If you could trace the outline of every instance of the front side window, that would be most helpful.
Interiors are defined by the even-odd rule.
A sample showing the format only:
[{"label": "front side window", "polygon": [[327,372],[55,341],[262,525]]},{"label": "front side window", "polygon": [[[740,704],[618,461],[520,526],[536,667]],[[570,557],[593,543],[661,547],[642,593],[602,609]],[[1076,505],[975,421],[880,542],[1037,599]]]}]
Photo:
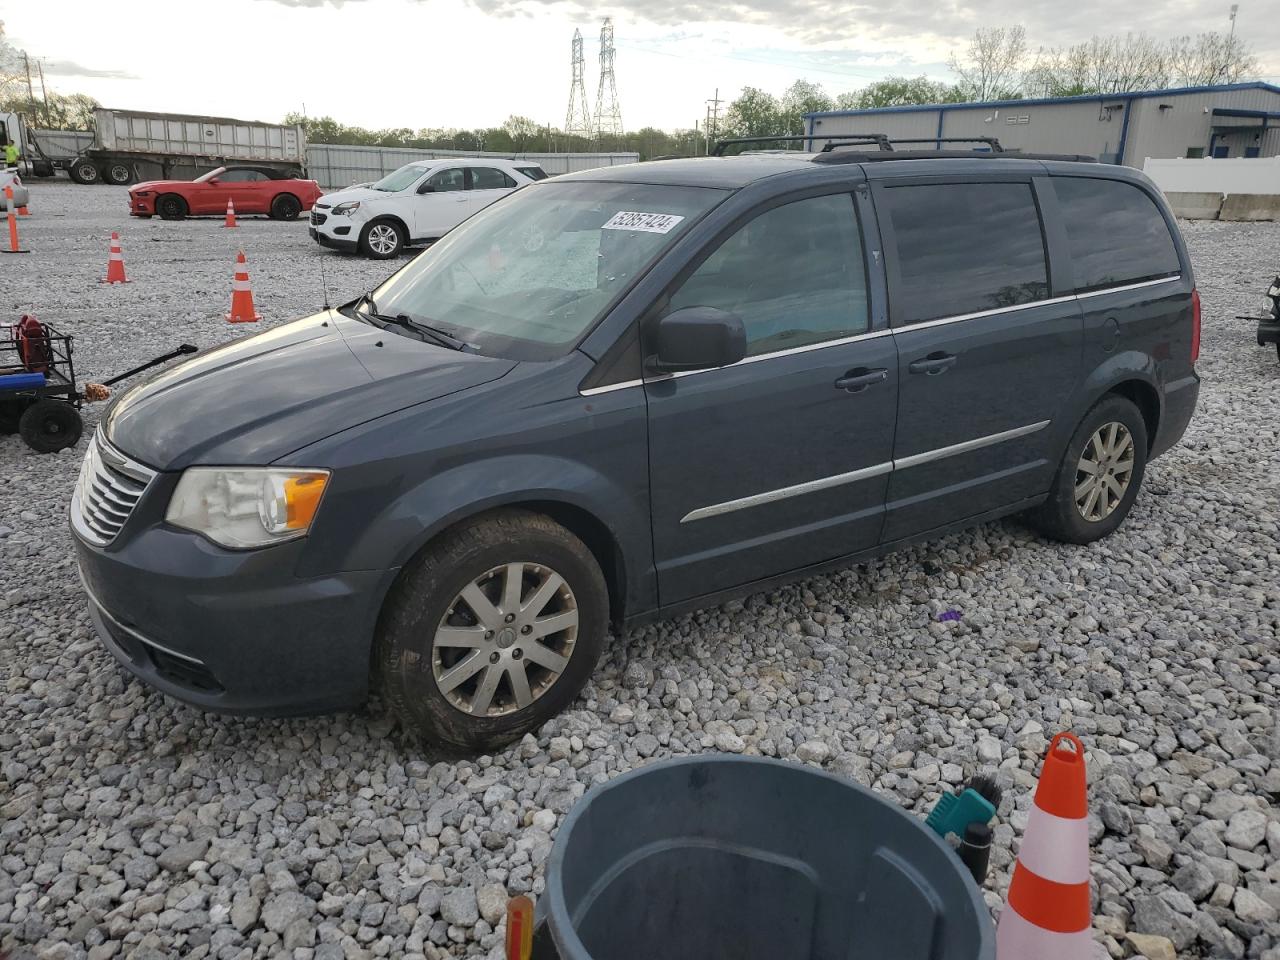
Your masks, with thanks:
[{"label": "front side window", "polygon": [[411,186],[418,181],[426,168],[420,162],[403,166],[392,173],[371,184],[371,188],[383,192],[398,192]]},{"label": "front side window", "polygon": [[747,356],[756,356],[860,334],[868,330],[868,304],[865,265],[852,198],[848,193],[795,201],[765,212],[741,227],[701,264],[672,297],[669,310],[708,305],[739,316],[747,332]]},{"label": "front side window", "polygon": [[495,168],[475,167],[471,169],[472,184],[471,189],[478,190],[512,188],[518,184],[504,172]]},{"label": "front side window", "polygon": [[950,183],[886,187],[875,199],[881,216],[889,218],[896,241],[897,284],[891,298],[895,324],[904,325],[1001,308],[1046,299],[1049,291],[1047,261],[1039,216],[1030,183]]},{"label": "front side window", "polygon": [[461,168],[451,168],[436,172],[427,180],[425,185],[431,187],[434,193],[459,191],[465,189],[465,170]]},{"label": "front side window", "polygon": [[483,353],[523,360],[544,360],[562,356],[636,279],[694,223],[728,195],[724,190],[606,182],[551,181],[512,192],[461,224],[372,293],[380,313],[393,316],[401,313],[449,333]]},{"label": "front side window", "polygon": [[268,178],[258,171],[249,169],[228,169],[217,178],[221,182],[227,183],[236,182],[251,182],[264,181]]},{"label": "front side window", "polygon": [[1167,224],[1151,197],[1138,187],[1125,182],[1092,178],[1054,177],[1053,181],[1066,229],[1073,263],[1076,291],[1082,292],[1176,275],[1181,269],[1177,251]]}]

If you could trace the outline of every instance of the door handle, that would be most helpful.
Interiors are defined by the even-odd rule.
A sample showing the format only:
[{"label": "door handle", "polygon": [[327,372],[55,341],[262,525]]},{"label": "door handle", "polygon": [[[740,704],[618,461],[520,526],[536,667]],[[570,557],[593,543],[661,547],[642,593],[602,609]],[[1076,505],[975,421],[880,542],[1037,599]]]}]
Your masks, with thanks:
[{"label": "door handle", "polygon": [[888,370],[884,368],[870,369],[862,367],[850,371],[844,376],[835,381],[834,386],[851,393],[861,392],[870,386],[885,381],[888,376]]},{"label": "door handle", "polygon": [[956,364],[958,358],[954,355],[937,352],[910,363],[908,369],[910,373],[915,374],[937,375],[943,373]]}]

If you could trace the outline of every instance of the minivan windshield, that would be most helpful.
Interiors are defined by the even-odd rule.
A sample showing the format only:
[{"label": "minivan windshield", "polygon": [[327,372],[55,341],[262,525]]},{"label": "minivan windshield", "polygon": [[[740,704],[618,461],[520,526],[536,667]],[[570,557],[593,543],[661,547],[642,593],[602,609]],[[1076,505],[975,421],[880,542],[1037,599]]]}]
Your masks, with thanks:
[{"label": "minivan windshield", "polygon": [[410,186],[420,178],[427,168],[417,162],[400,168],[371,185],[371,189],[387,192],[397,192]]},{"label": "minivan windshield", "polygon": [[522,360],[547,360],[563,355],[596,321],[618,296],[697,220],[727,196],[729,191],[708,188],[624,183],[550,180],[518,190],[472,217],[372,292],[380,315],[403,316],[465,342],[478,352]]}]

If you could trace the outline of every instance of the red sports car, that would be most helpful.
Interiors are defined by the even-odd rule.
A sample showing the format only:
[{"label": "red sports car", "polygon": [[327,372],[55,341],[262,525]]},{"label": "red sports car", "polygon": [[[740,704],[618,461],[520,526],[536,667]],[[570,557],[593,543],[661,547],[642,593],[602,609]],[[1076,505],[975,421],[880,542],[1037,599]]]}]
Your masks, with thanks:
[{"label": "red sports car", "polygon": [[266,214],[274,219],[293,220],[302,212],[309,210],[322,193],[316,181],[300,179],[288,172],[262,167],[237,165],[217,168],[192,181],[153,181],[136,184],[129,189],[130,215],[144,217],[159,215],[162,219],[177,220],[189,216],[224,215],[229,200],[233,201],[236,214]]}]

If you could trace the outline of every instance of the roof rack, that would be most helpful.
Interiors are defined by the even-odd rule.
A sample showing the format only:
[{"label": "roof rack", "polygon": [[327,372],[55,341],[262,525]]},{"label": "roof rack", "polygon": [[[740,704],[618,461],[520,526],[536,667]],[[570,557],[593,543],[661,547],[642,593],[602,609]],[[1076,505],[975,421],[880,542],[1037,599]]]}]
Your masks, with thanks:
[{"label": "roof rack", "polygon": [[[890,144],[920,144],[931,143],[935,144],[964,143],[983,143],[988,145],[992,152],[1005,152],[997,137],[978,136],[967,138],[946,137],[904,138],[886,138]],[[822,147],[822,152],[831,152],[835,147],[844,145],[834,140]],[[826,139],[821,137],[814,137],[810,139]]]},{"label": "roof rack", "polygon": [[1094,156],[1039,153],[1000,152],[980,153],[970,150],[925,150],[866,151],[854,150],[834,152],[821,152],[812,158],[812,162],[827,164],[851,164],[903,160],[944,159],[980,159],[1062,161],[1097,163],[1098,159]]},{"label": "roof rack", "polygon": [[868,134],[852,134],[829,137],[816,137],[812,135],[782,135],[727,138],[717,141],[711,152],[712,156],[722,157],[727,147],[739,144],[785,142],[812,142],[816,140],[830,141],[826,149],[833,145],[865,145],[876,144],[880,150],[889,151],[893,149],[890,139],[887,135],[880,133],[870,133]]}]

